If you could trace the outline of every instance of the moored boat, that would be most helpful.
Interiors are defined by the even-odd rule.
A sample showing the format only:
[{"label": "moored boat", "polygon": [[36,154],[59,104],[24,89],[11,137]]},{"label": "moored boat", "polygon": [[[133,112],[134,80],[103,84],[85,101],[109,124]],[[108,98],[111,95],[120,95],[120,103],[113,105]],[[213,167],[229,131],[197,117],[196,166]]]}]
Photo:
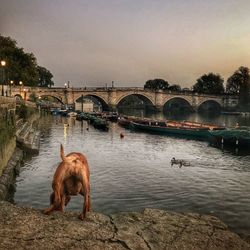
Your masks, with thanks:
[{"label": "moored boat", "polygon": [[126,117],[119,117],[118,120],[118,124],[123,127],[129,129],[130,123],[131,121]]},{"label": "moored boat", "polygon": [[76,119],[79,120],[85,120],[90,124],[92,124],[95,128],[107,131],[109,129],[109,125],[106,119],[101,118],[101,116],[100,115],[96,115],[96,113],[90,113],[82,112],[78,114],[77,115]]},{"label": "moored boat", "polygon": [[238,147],[250,147],[250,128],[248,127],[238,127],[236,128],[228,128],[224,130],[220,131],[209,131],[212,141],[213,142],[225,145],[233,146]]},{"label": "moored boat", "polygon": [[142,123],[145,121],[149,121],[152,119],[144,118],[137,117],[131,116],[122,116],[118,118],[118,124],[123,127],[129,129],[131,124],[131,122]]},{"label": "moored boat", "polygon": [[102,114],[102,118],[103,118],[112,122],[117,122],[118,120],[119,115],[118,114],[117,112],[110,112],[108,113],[104,113]]},{"label": "moored boat", "polygon": [[63,116],[68,116],[66,115],[70,112],[67,110],[61,110],[60,109],[59,114]]},{"label": "moored boat", "polygon": [[211,136],[209,132],[211,130],[223,130],[226,128],[225,127],[202,123],[189,121],[173,121],[167,120],[169,121],[161,120],[155,120],[143,119],[145,120],[137,121],[132,121],[130,122],[132,129],[134,129],[143,131],[148,132],[169,135],[173,135],[185,137],[189,137],[202,139],[206,140],[207,139]]},{"label": "moored boat", "polygon": [[96,118],[92,121],[94,122],[92,123],[95,128],[107,131],[109,128],[108,122],[104,119],[98,117],[94,117]]},{"label": "moored boat", "polygon": [[67,115],[71,117],[76,117],[77,115],[77,113],[75,112],[69,112]]},{"label": "moored boat", "polygon": [[141,123],[131,122],[132,128],[138,130],[154,133],[169,135],[174,135],[186,137],[190,137],[204,139],[208,138],[210,136],[209,132],[209,128],[205,127],[201,127],[193,126],[195,127],[189,126],[184,126],[180,124],[170,125],[169,126],[166,122],[164,125],[162,121],[160,124],[156,122],[148,123]]},{"label": "moored boat", "polygon": [[56,108],[51,108],[53,109],[50,109],[51,114],[54,115],[59,115],[60,114],[60,110]]}]

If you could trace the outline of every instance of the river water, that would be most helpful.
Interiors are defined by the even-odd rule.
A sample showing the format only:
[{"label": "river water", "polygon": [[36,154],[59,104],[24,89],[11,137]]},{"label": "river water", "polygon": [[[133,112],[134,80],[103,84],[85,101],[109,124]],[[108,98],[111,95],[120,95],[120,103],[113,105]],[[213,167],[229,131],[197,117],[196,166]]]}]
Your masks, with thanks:
[{"label": "river water", "polygon": [[[86,155],[89,162],[91,173],[91,196],[93,212],[114,213],[124,211],[141,211],[146,207],[156,208],[179,212],[195,212],[215,215],[224,221],[233,230],[239,233],[250,234],[250,154],[224,150],[210,146],[207,142],[179,139],[172,137],[142,133],[131,132],[114,123],[110,123],[110,128],[108,132],[102,132],[91,127],[87,130],[87,123],[64,117],[47,115],[41,117],[39,123],[42,133],[39,155],[28,158],[21,170],[16,182],[16,191],[14,195],[15,203],[40,209],[47,207],[49,203],[49,196],[52,190],[51,185],[54,172],[60,161],[59,150],[60,142],[64,145],[66,153],[74,151],[82,152]],[[212,122],[221,125],[233,126],[238,122],[242,125],[250,125],[250,118],[241,116],[216,116],[210,117],[194,114],[181,118],[196,121]],[[80,195],[72,199],[66,210],[75,210],[79,212],[82,208],[83,200]],[[176,165],[171,166],[170,162],[172,157],[188,161],[190,166],[180,168]],[[180,115],[168,118],[180,119]],[[125,136],[122,140],[119,135],[122,132]],[[69,128],[63,125],[69,123]],[[138,115],[145,115],[138,111]]]}]

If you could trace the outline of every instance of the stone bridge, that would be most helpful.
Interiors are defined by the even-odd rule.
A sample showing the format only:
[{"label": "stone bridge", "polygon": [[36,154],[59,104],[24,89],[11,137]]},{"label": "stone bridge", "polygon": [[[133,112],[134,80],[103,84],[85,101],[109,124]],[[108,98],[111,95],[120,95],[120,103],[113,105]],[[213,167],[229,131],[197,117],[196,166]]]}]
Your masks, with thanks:
[{"label": "stone bridge", "polygon": [[178,92],[164,91],[160,90],[156,91],[146,90],[142,88],[50,88],[28,87],[14,87],[11,91],[11,96],[19,96],[24,99],[28,100],[31,94],[34,94],[39,97],[48,96],[54,97],[64,104],[74,104],[81,96],[86,97],[95,97],[102,105],[103,109],[108,110],[113,110],[127,97],[132,95],[140,98],[146,106],[150,106],[161,111],[165,107],[175,103],[181,103],[179,104],[192,108],[195,112],[201,107],[212,107],[216,106],[224,110],[234,110],[238,104],[238,96],[224,95],[207,95],[190,92]]}]

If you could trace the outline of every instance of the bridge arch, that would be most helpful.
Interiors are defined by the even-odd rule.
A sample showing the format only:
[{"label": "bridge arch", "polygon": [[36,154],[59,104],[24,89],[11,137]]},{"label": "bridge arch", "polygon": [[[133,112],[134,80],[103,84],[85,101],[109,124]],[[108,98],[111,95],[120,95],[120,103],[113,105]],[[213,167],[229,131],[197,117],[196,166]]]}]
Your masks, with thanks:
[{"label": "bridge arch", "polygon": [[15,99],[23,100],[23,99],[22,95],[18,94],[16,94],[14,95]]},{"label": "bridge arch", "polygon": [[86,97],[88,98],[89,96],[91,100],[93,98],[95,99],[101,104],[102,108],[104,111],[108,111],[109,110],[109,106],[107,102],[101,97],[100,96],[95,94],[91,94],[87,93],[87,94],[78,95],[75,99],[74,102],[76,102],[81,99],[82,96],[86,98]]},{"label": "bridge arch", "polygon": [[121,102],[124,102],[126,98],[131,97],[136,97],[142,101],[146,106],[146,107],[148,106],[152,106],[150,107],[154,106],[154,100],[150,99],[152,98],[144,94],[140,93],[129,93],[124,95],[123,95],[118,98],[116,102],[116,105],[117,107],[123,103]]},{"label": "bridge arch", "polygon": [[203,111],[210,112],[220,112],[222,110],[222,106],[221,105],[218,101],[212,99],[210,100],[206,100],[202,102],[198,105],[197,111],[199,112]]},{"label": "bridge arch", "polygon": [[54,98],[62,104],[64,104],[64,102],[63,102],[61,97],[59,96],[54,95],[50,94],[44,94],[46,93],[42,94],[38,94],[38,97],[39,99],[43,97],[50,97]]},{"label": "bridge arch", "polygon": [[163,105],[163,110],[166,111],[170,112],[171,111],[180,111],[182,112],[187,111],[192,112],[193,110],[194,112],[193,107],[189,100],[183,97],[175,96],[176,97],[172,97],[166,100]]}]

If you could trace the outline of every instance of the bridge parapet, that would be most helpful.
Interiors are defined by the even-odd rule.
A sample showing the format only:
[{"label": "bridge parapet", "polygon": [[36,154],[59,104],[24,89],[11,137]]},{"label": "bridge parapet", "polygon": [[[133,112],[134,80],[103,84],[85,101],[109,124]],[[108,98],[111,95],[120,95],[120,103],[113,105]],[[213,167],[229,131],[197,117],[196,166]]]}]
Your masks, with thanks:
[{"label": "bridge parapet", "polygon": [[51,88],[31,87],[21,87],[19,86],[12,88],[12,96],[19,95],[28,99],[32,92],[39,96],[47,95],[55,97],[64,103],[74,104],[77,99],[82,96],[92,96],[98,98],[101,102],[107,106],[115,108],[124,98],[131,95],[135,95],[145,101],[146,100],[154,106],[159,109],[163,109],[165,104],[173,99],[180,99],[185,101],[192,107],[196,110],[201,105],[206,102],[215,102],[219,105],[224,109],[234,109],[238,104],[238,96],[226,95],[210,95],[194,93],[189,91],[179,92],[167,91],[161,90],[153,91],[139,87],[123,87],[113,88],[109,87],[107,88],[103,87],[71,88],[65,88],[55,87]]}]

